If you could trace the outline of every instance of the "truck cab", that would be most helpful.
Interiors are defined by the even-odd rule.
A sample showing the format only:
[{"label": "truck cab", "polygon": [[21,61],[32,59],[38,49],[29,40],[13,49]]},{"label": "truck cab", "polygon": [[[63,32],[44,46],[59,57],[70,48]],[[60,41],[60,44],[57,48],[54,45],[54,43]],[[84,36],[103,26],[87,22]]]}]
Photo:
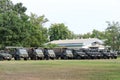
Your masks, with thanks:
[{"label": "truck cab", "polygon": [[85,59],[89,56],[82,50],[84,49],[73,49],[72,53],[73,52],[74,59]]},{"label": "truck cab", "polygon": [[14,57],[15,60],[19,60],[23,58],[24,60],[28,60],[29,57],[26,49],[22,48],[17,48],[16,50],[15,48]]},{"label": "truck cab", "polygon": [[48,49],[46,47],[44,50],[44,58],[47,60],[52,59],[53,61],[56,57],[56,56],[53,50],[52,49]]},{"label": "truck cab", "polygon": [[28,50],[28,53],[31,60],[40,60],[44,59],[44,55],[42,49],[40,49],[36,48],[38,49],[34,48],[36,49],[32,48]]},{"label": "truck cab", "polygon": [[0,60],[11,60],[12,59],[12,55],[6,52],[2,51],[0,51]]},{"label": "truck cab", "polygon": [[110,59],[111,58],[111,54],[109,50],[104,49],[99,51],[103,54],[103,59]]},{"label": "truck cab", "polygon": [[68,49],[64,49],[61,55],[61,59],[73,59],[73,55],[72,50]]}]

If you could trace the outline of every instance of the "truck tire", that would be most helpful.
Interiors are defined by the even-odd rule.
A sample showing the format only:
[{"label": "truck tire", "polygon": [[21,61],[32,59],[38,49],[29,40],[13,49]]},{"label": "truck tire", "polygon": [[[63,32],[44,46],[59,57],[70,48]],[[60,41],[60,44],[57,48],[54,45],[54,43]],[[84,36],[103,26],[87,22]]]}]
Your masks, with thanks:
[{"label": "truck tire", "polygon": [[117,59],[116,55],[114,58],[115,59]]},{"label": "truck tire", "polygon": [[24,60],[28,60],[28,58],[24,58]]},{"label": "truck tire", "polygon": [[9,61],[12,59],[7,59]]}]

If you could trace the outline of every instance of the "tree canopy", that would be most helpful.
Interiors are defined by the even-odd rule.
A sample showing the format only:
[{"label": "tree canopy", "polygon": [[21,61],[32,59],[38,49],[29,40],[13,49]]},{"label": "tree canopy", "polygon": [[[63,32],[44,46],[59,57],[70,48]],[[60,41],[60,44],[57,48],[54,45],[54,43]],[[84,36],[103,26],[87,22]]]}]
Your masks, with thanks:
[{"label": "tree canopy", "polygon": [[[60,40],[67,39],[85,38],[97,38],[105,41],[105,45],[108,46],[112,46],[110,47],[114,50],[119,50],[120,48],[120,26],[119,22],[107,22],[108,26],[107,26],[106,30],[102,31],[96,30],[95,29],[91,32],[83,34],[74,34],[74,32],[70,31],[67,26],[63,23],[57,23],[51,24],[49,28],[47,29],[44,25],[49,20],[43,15],[39,16],[35,14],[31,13],[31,14],[29,17],[26,13],[27,8],[21,3],[13,4],[12,1],[8,0],[0,0],[0,47],[9,46],[16,46],[33,47],[37,47],[44,46],[44,42],[45,43],[49,41],[57,40],[62,39]],[[53,46],[55,46],[56,45],[52,45]],[[51,45],[50,43],[50,47]]]},{"label": "tree canopy", "polygon": [[[24,39],[28,34],[27,30],[28,26],[28,16],[25,14],[26,8],[22,6],[22,3],[19,3],[15,5],[14,6],[10,0],[1,0],[0,4],[2,5],[0,11],[1,11],[0,14],[0,35],[1,39],[0,37],[1,43],[0,41],[1,46],[12,45],[21,45],[23,40],[24,40]],[[19,7],[19,8],[16,7],[20,6]]]},{"label": "tree canopy", "polygon": [[107,45],[111,46],[113,50],[119,50],[120,48],[120,26],[119,22],[111,22],[113,23],[107,22],[108,24],[108,26],[106,30],[105,29],[106,42],[105,40],[106,45]]},{"label": "tree canopy", "polygon": [[61,40],[66,39],[71,39],[76,38],[76,35],[68,29],[69,28],[62,23],[56,23],[58,24],[54,23],[56,24],[52,24],[50,27],[48,32],[49,34],[50,41],[56,40],[60,40],[59,39]]},{"label": "tree canopy", "polygon": [[0,38],[1,36],[0,41],[0,45],[1,47],[8,46],[40,46],[47,41],[47,29],[43,27],[43,24],[47,22],[47,19],[42,16],[36,16],[35,14],[31,14],[31,16],[26,15],[26,13],[25,13],[27,9],[28,8],[24,7],[22,3],[18,3],[14,5],[10,0],[1,0],[0,3]]}]

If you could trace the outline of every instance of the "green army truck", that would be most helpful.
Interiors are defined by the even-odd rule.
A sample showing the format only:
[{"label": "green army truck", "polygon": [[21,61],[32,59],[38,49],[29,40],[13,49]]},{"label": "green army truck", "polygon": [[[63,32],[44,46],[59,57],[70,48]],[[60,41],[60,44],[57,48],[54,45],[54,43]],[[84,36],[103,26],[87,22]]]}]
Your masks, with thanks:
[{"label": "green army truck", "polygon": [[3,51],[0,51],[0,60],[11,60],[12,59],[12,55]]},{"label": "green army truck", "polygon": [[42,49],[36,48],[38,49],[34,48],[36,49],[32,48],[28,50],[28,53],[31,60],[43,60],[44,59],[44,55]]}]

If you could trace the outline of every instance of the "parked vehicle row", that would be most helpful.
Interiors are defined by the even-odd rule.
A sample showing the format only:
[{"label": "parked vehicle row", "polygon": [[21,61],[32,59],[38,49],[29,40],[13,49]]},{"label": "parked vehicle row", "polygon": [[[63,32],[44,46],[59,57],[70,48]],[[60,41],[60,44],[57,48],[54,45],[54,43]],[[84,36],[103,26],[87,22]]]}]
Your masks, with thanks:
[{"label": "parked vehicle row", "polygon": [[116,59],[117,57],[117,53],[116,52],[112,52],[108,50],[104,50],[94,49],[83,49],[82,53],[83,52],[85,54],[87,54],[86,57],[83,58],[92,59],[111,59],[109,58],[113,59]]},{"label": "parked vehicle row", "polygon": [[56,48],[50,49],[46,48],[42,49],[44,48],[9,48],[9,49],[7,48],[6,50],[1,52],[0,50],[0,60],[11,60],[13,58],[15,60],[22,60],[20,59],[26,60],[30,59],[31,60],[45,60],[43,59],[47,60],[52,59],[52,60],[57,59],[66,59],[64,60],[69,59],[111,59],[109,58],[113,59],[117,59],[117,54],[116,52],[112,52],[108,50],[91,49],[74,49],[60,48]]}]

